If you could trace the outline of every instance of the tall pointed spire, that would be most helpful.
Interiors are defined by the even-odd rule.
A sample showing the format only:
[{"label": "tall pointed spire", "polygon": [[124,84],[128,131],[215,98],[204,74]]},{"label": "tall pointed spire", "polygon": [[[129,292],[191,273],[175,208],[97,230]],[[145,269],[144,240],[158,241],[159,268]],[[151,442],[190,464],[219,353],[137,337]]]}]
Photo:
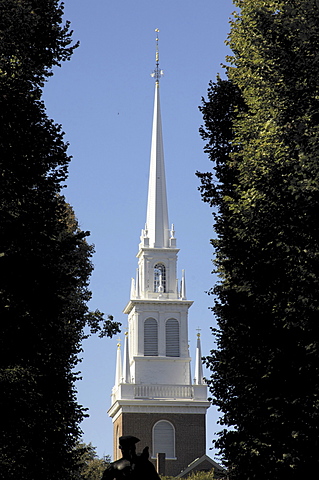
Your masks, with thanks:
[{"label": "tall pointed spire", "polygon": [[[159,66],[158,35],[156,36],[156,67],[152,75],[155,79],[155,91],[153,121],[150,166],[148,195],[147,212],[147,217],[146,221],[149,239],[149,247],[161,248],[169,246],[169,231],[166,186],[164,158],[161,117],[159,89],[159,80],[163,73]],[[158,29],[154,30],[158,33]]]}]

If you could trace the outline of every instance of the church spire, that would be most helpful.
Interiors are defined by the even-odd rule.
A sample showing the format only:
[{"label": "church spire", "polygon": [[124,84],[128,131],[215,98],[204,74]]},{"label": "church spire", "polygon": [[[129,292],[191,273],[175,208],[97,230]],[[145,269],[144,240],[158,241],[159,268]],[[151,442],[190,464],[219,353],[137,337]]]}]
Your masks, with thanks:
[{"label": "church spire", "polygon": [[148,195],[147,212],[147,217],[146,222],[149,240],[149,246],[153,248],[162,248],[169,247],[169,231],[166,186],[164,158],[163,145],[161,115],[160,106],[159,85],[159,81],[164,72],[159,67],[158,32],[160,30],[156,29],[157,34],[156,41],[156,67],[152,75],[155,79],[155,91],[153,121],[150,166]]}]

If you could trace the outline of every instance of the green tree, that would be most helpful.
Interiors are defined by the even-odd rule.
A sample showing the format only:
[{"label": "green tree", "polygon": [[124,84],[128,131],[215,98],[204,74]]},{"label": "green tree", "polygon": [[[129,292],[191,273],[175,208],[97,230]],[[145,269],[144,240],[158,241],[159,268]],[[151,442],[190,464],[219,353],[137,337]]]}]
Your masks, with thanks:
[{"label": "green tree", "polygon": [[83,480],[101,480],[104,471],[110,463],[111,459],[108,455],[102,458],[99,458],[96,452],[96,448],[92,446],[92,444],[79,443],[76,447],[76,451],[78,455],[78,460],[80,479]]},{"label": "green tree", "polygon": [[103,316],[99,311],[89,312],[87,304],[91,296],[88,285],[92,268],[91,257],[94,249],[85,241],[88,233],[80,230],[72,210],[60,193],[66,179],[69,159],[61,128],[48,118],[41,97],[43,84],[52,73],[52,68],[69,59],[76,45],[71,45],[70,23],[62,24],[63,7],[57,0],[0,0],[0,233],[0,314],[1,324],[0,347],[0,406],[3,417],[0,435],[0,477],[7,479],[36,480],[71,479],[77,469],[74,446],[80,433],[79,425],[85,410],[77,404],[74,383],[77,377],[74,368],[77,363],[86,324],[94,330],[110,336],[118,330],[118,325],[109,318],[100,326]]},{"label": "green tree", "polygon": [[220,434],[217,444],[230,471],[230,478],[238,480],[273,480],[309,478],[319,470],[319,322],[319,225],[318,221],[319,201],[319,81],[319,22],[319,3],[315,0],[292,0],[280,1],[246,0],[233,2],[239,8],[232,21],[228,43],[234,54],[228,58],[227,80],[210,83],[207,101],[203,100],[204,125],[201,132],[206,144],[205,148],[214,164],[213,171],[202,175],[202,198],[214,207],[216,237],[212,242],[215,249],[216,270],[220,280],[210,292],[216,296],[214,310],[218,324],[216,331],[217,348],[205,360],[211,370],[210,387],[216,404],[222,412],[221,423],[225,428]]},{"label": "green tree", "polygon": [[[198,471],[190,473],[186,478],[188,479],[186,480],[217,480],[219,477],[214,476],[214,469],[213,469],[209,471]],[[177,477],[161,476],[161,480],[173,480]]]}]

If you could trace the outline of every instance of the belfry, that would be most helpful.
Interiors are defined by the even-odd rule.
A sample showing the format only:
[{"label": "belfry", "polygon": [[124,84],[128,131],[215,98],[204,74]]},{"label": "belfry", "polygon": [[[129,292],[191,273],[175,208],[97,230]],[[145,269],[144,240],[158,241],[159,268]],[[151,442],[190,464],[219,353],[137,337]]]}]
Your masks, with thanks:
[{"label": "belfry", "polygon": [[177,258],[179,250],[176,245],[174,226],[169,227],[160,105],[160,80],[162,73],[159,67],[158,35],[156,41],[156,68],[152,75],[155,80],[155,93],[146,222],[141,234],[138,255],[138,266],[136,276],[132,281],[129,301],[124,310],[128,317],[128,331],[125,336],[123,360],[118,343],[115,385],[112,391],[111,407],[108,412],[113,421],[114,460],[119,459],[118,438],[124,435],[133,435],[139,438],[141,447],[149,446],[150,457],[155,463],[158,454],[165,454],[165,475],[176,476],[192,462],[206,454],[206,411],[209,406],[207,399],[207,387],[203,378],[200,348],[200,337],[198,333],[194,380],[191,373],[191,361],[188,344],[188,311],[193,302],[187,299],[184,270],[180,283],[177,279]]}]

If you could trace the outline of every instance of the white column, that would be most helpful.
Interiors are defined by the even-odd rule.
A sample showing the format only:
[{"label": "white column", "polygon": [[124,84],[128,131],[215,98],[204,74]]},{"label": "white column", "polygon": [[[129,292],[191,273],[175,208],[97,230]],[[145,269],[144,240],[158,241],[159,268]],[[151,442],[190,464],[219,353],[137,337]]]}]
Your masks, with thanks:
[{"label": "white column", "polygon": [[194,384],[199,385],[200,385],[204,384],[203,379],[203,373],[201,357],[202,357],[201,352],[200,332],[199,334],[198,332],[197,337],[196,357],[195,360],[195,371]]},{"label": "white column", "polygon": [[121,347],[120,340],[117,345],[117,354],[116,365],[115,382],[115,386],[119,386],[122,382],[122,370],[121,351]]},{"label": "white column", "polygon": [[123,379],[124,383],[131,383],[130,367],[129,354],[128,335],[127,331],[125,334],[124,352],[123,369]]}]

